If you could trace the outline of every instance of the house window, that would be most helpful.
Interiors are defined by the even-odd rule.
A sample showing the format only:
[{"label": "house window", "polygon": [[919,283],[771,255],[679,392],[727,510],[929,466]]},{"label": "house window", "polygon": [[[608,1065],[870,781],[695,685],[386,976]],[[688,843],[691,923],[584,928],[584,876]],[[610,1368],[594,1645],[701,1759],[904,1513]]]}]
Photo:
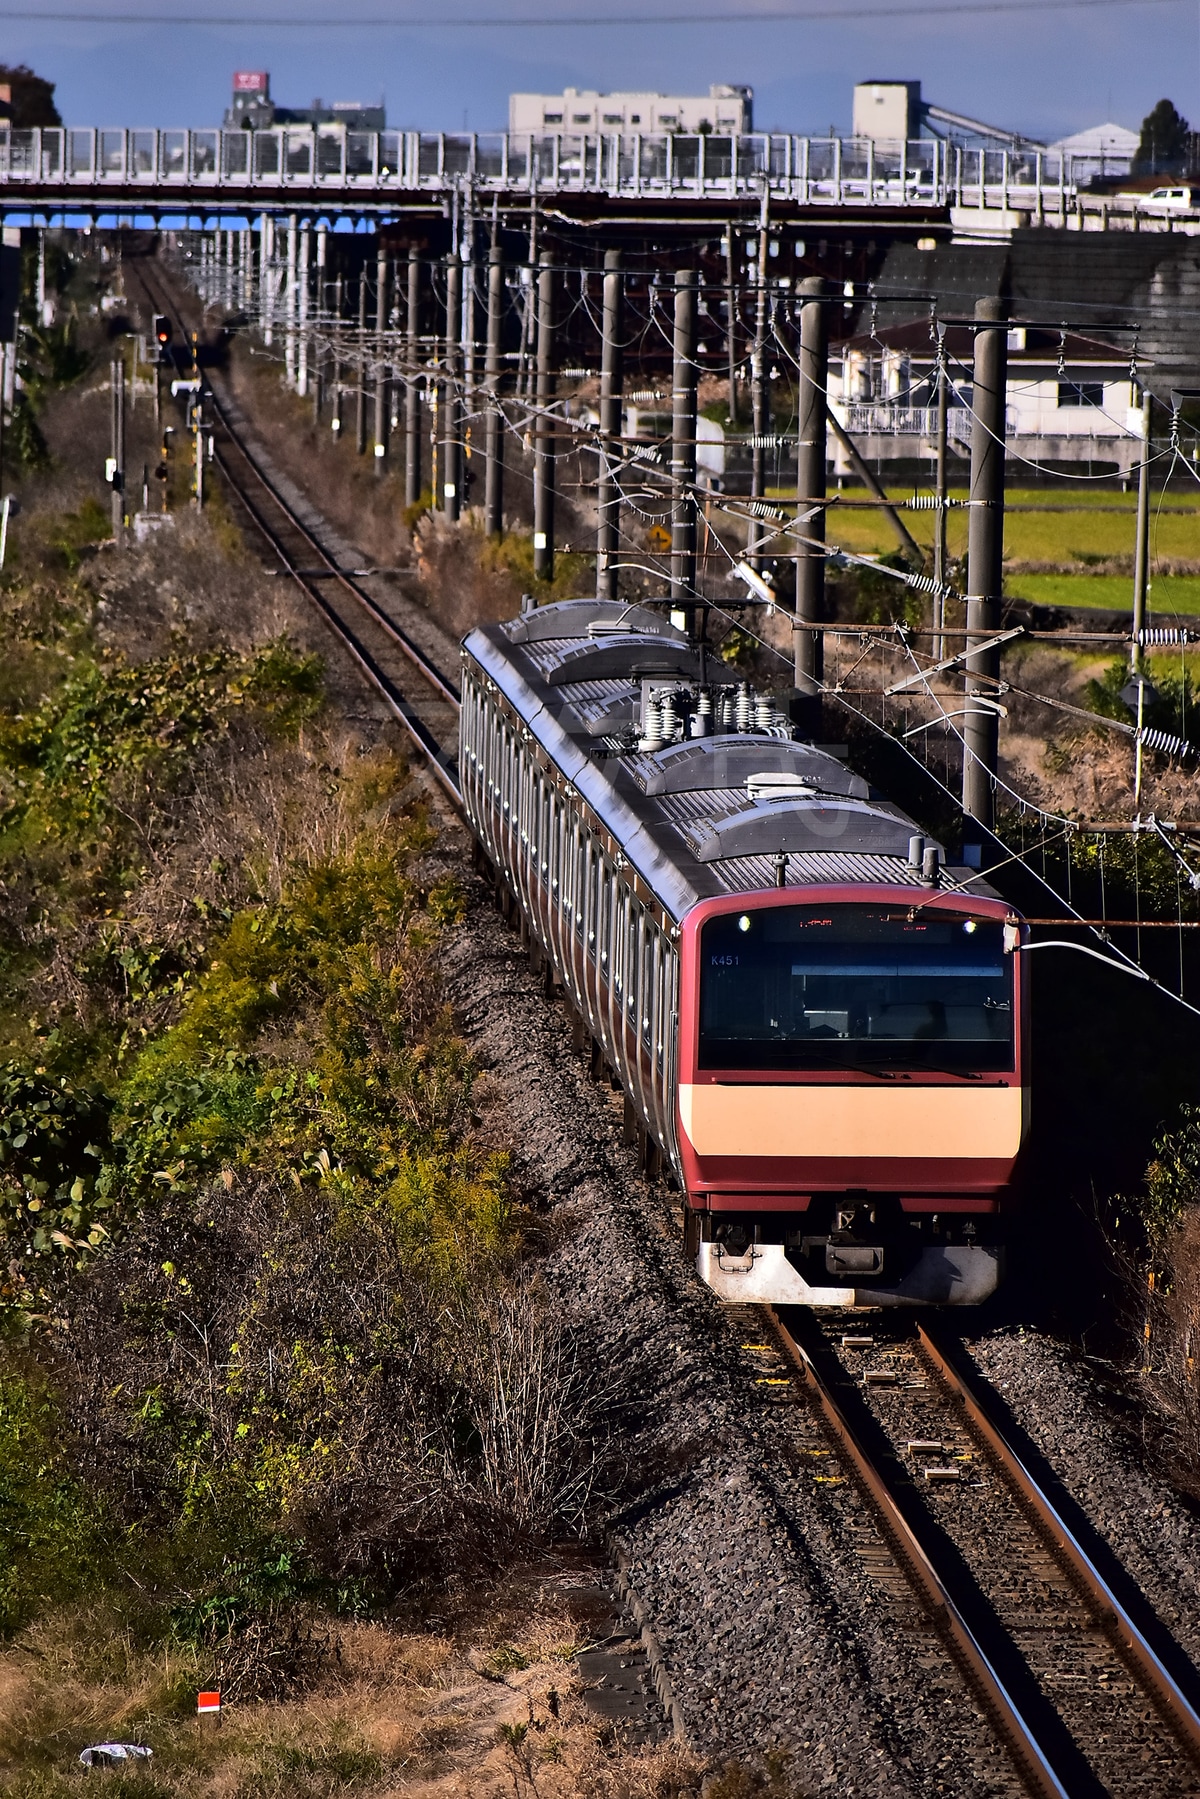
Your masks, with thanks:
[{"label": "house window", "polygon": [[1058,382],[1057,403],[1060,408],[1089,406],[1102,407],[1104,402],[1103,382],[1067,382]]},{"label": "house window", "polygon": [[[610,113],[603,115],[603,122],[607,125],[615,125],[619,126],[624,123],[622,114]],[[635,123],[637,121],[635,115]]]},{"label": "house window", "polygon": [[562,123],[563,116],[561,112],[551,112],[547,111],[544,115],[544,123],[547,125],[558,124]]},{"label": "house window", "polygon": [[575,113],[573,116],[573,123],[577,125],[585,125],[590,124],[592,115],[589,113]]},{"label": "house window", "polygon": [[630,114],[630,123],[634,125],[640,125],[641,121],[641,114]]}]

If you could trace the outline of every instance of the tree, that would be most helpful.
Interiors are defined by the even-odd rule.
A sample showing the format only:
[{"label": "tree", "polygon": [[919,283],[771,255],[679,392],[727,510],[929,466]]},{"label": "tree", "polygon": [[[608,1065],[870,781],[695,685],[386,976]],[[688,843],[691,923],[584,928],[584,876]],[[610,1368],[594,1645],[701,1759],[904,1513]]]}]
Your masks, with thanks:
[{"label": "tree", "polygon": [[55,84],[37,75],[26,64],[12,65],[0,64],[0,84],[7,84],[11,91],[11,125],[19,129],[53,126],[60,126],[63,122],[54,102]]},{"label": "tree", "polygon": [[1161,173],[1182,172],[1188,160],[1190,145],[1190,126],[1170,100],[1161,99],[1143,121],[1134,172],[1153,175]]}]

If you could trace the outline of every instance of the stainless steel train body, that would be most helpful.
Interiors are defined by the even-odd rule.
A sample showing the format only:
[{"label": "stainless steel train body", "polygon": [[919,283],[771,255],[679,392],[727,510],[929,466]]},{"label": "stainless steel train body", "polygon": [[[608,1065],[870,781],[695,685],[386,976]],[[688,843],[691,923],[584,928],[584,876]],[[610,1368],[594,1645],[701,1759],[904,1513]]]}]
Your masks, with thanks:
[{"label": "stainless steel train body", "polygon": [[789,720],[650,608],[578,599],[474,631],[464,643],[460,771],[471,828],[600,1053],[626,1092],[629,1113],[650,1159],[660,1155],[682,1187],[700,1275],[728,1299],[845,1306],[978,1303],[1000,1279],[1004,1214],[1027,1119],[1028,1011],[1018,919],[970,868],[947,868],[942,850],[827,749],[797,739]]}]

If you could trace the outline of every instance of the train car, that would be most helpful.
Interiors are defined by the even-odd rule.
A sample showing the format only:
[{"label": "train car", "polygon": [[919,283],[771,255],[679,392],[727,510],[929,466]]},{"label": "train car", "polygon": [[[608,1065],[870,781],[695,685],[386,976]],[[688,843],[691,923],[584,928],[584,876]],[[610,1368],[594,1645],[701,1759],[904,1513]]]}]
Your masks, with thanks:
[{"label": "train car", "polygon": [[651,1164],[661,1161],[682,1188],[689,1243],[702,1278],[727,1300],[847,1307],[978,1303],[998,1285],[1015,1165],[1027,1127],[1028,1005],[1020,920],[969,866],[948,866],[945,850],[853,772],[837,750],[800,739],[788,717],[649,606],[574,599],[473,631],[463,645],[460,772],[467,817],[482,849],[626,1098],[626,1115]]}]

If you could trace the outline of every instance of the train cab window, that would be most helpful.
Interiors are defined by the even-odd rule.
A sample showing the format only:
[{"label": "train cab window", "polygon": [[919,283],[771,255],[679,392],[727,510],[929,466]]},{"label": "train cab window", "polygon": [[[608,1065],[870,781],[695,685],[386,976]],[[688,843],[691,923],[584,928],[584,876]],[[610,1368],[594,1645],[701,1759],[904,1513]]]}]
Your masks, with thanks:
[{"label": "train cab window", "polygon": [[915,914],[862,905],[836,904],[825,907],[769,907],[710,918],[701,931],[699,1066],[712,1069],[936,1069],[961,1073],[1011,1070],[1014,1065],[1013,956],[1004,953],[1001,922],[931,910]]}]

